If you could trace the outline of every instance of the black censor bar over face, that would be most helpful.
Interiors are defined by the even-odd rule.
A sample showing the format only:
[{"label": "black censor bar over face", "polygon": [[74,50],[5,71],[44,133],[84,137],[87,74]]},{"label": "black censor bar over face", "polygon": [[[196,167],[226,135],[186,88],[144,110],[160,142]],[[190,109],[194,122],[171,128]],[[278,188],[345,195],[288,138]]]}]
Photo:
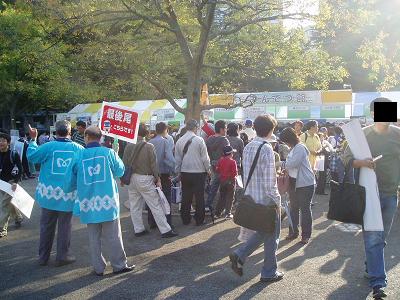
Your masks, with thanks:
[{"label": "black censor bar over face", "polygon": [[374,105],[374,122],[397,122],[397,102],[375,102]]}]

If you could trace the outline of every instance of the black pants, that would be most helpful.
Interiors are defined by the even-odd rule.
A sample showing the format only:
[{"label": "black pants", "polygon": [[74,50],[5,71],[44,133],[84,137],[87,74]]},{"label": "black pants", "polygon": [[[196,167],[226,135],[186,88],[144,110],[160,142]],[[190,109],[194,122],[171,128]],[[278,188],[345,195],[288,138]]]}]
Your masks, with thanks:
[{"label": "black pants", "polygon": [[203,224],[205,217],[205,203],[204,199],[205,187],[206,173],[181,173],[182,192],[181,215],[182,221],[184,225],[189,224],[191,220],[190,210],[193,197],[195,197],[196,209],[195,215],[194,217],[197,225]]},{"label": "black pants", "polygon": [[298,235],[299,233],[298,227],[299,223],[299,212],[301,215],[301,220],[302,238],[310,238],[312,230],[312,218],[311,203],[314,193],[314,185],[294,189],[294,194],[290,200],[290,211],[291,217],[293,224],[293,231],[291,227],[289,229],[289,233],[292,234]]},{"label": "black pants", "polygon": [[325,170],[323,171],[319,171],[318,175],[316,191],[316,194],[323,194],[325,193],[326,179],[326,172]]},{"label": "black pants", "polygon": [[225,209],[225,214],[227,215],[231,213],[232,205],[235,193],[235,180],[231,180],[233,181],[229,181],[221,182],[220,187],[220,197],[217,203],[216,208],[216,215],[220,215],[221,214],[223,209]]},{"label": "black pants", "polygon": [[58,222],[57,243],[57,251],[56,260],[58,261],[65,260],[68,254],[70,245],[71,233],[71,226],[72,212],[56,211],[42,208],[40,223],[40,235],[39,256],[41,262],[47,262],[49,259],[52,246],[55,235],[56,226]]},{"label": "black pants", "polygon": [[[172,183],[169,174],[162,174],[160,175],[161,179],[162,190],[167,199],[168,202],[171,208],[171,195]],[[150,209],[146,206],[147,207],[148,215],[148,222],[150,227],[152,228],[156,228],[157,226],[153,216]],[[167,215],[166,214],[166,218],[168,223],[172,228],[172,219],[171,214]]]}]

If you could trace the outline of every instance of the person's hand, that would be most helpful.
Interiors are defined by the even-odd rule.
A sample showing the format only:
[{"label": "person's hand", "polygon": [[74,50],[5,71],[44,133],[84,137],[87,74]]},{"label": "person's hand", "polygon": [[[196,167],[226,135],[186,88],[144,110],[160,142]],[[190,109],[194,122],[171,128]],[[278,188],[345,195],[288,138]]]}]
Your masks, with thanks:
[{"label": "person's hand", "polygon": [[17,184],[15,183],[14,182],[11,186],[12,191],[14,191],[15,192],[17,188]]},{"label": "person's hand", "polygon": [[120,186],[123,187],[126,185],[121,181],[120,182]]},{"label": "person's hand", "polygon": [[375,162],[371,159],[373,158],[367,158],[369,159],[361,160],[361,167],[367,167],[365,168],[375,169]]},{"label": "person's hand", "polygon": [[161,181],[159,178],[156,183],[156,187],[161,188],[162,187],[161,182]]},{"label": "person's hand", "polygon": [[211,170],[208,170],[207,173],[210,178],[212,175]]},{"label": "person's hand", "polygon": [[36,140],[38,136],[38,132],[36,128],[32,128],[30,124],[28,124],[29,134],[32,140]]}]

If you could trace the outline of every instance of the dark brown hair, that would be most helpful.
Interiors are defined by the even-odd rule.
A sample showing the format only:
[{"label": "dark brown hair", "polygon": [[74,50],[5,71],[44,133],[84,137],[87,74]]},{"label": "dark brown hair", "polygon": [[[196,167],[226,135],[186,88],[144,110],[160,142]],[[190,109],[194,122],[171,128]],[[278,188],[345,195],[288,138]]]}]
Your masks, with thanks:
[{"label": "dark brown hair", "polygon": [[300,141],[300,140],[296,133],[294,129],[290,127],[284,129],[283,130],[280,134],[280,140],[285,143],[290,144],[288,145],[294,146],[301,142]]},{"label": "dark brown hair", "polygon": [[262,115],[257,117],[254,122],[253,125],[256,132],[257,136],[262,137],[266,137],[270,132],[274,130],[274,129],[277,125],[277,123],[276,119],[272,116],[268,114],[264,115]]}]

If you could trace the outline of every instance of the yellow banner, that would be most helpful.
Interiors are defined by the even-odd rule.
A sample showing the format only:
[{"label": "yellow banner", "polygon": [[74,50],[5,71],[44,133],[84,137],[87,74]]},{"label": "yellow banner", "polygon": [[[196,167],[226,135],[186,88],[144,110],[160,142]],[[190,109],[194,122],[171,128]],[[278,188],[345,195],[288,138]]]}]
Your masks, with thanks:
[{"label": "yellow banner", "polygon": [[351,104],[352,102],[352,91],[350,90],[333,90],[329,91],[322,91],[322,103],[325,104],[339,103],[342,104]]},{"label": "yellow banner", "polygon": [[211,95],[209,96],[210,104],[213,105],[229,105],[234,103],[234,98],[233,94],[220,94],[218,95]]}]

